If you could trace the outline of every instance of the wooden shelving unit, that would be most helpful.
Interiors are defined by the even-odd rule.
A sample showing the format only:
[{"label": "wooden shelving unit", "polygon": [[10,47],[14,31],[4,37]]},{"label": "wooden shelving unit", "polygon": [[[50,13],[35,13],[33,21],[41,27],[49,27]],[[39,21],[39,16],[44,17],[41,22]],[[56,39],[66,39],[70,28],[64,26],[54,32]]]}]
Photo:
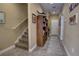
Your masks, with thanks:
[{"label": "wooden shelving unit", "polygon": [[45,15],[38,15],[37,18],[37,46],[44,46],[44,45],[47,40],[48,30],[48,20],[47,20]]}]

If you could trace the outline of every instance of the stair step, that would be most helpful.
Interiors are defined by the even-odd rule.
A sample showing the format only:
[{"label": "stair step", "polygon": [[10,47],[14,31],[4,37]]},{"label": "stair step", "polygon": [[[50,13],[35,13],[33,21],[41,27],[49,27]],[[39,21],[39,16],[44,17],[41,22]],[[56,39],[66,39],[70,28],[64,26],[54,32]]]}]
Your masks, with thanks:
[{"label": "stair step", "polygon": [[25,32],[28,32],[28,29],[26,29]]},{"label": "stair step", "polygon": [[19,39],[20,42],[28,44],[28,39]]},{"label": "stair step", "polygon": [[24,32],[24,35],[28,35],[28,32]]},{"label": "stair step", "polygon": [[28,31],[28,28],[25,30]]},{"label": "stair step", "polygon": [[24,38],[28,39],[28,35],[22,35],[22,38]]},{"label": "stair step", "polygon": [[25,31],[28,32],[28,29]]},{"label": "stair step", "polygon": [[15,44],[15,46],[23,49],[28,49],[28,45],[20,42],[19,42]]}]

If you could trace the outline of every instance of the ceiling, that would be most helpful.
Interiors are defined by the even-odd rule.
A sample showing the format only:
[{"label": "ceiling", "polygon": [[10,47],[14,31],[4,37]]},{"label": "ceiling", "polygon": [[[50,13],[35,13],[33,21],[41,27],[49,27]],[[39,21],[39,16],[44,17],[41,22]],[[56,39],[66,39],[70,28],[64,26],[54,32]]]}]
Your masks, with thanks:
[{"label": "ceiling", "polygon": [[64,4],[62,3],[40,3],[40,4],[42,8],[45,12],[49,12],[51,14],[55,14],[56,15],[60,14],[60,13],[62,10]]}]

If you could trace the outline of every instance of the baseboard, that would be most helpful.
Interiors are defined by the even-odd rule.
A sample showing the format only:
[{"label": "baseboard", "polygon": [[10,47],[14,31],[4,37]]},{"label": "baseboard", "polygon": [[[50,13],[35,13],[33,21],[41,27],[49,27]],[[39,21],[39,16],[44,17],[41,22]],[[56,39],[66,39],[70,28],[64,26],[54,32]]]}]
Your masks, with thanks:
[{"label": "baseboard", "polygon": [[15,45],[13,45],[9,47],[5,49],[4,48],[1,52],[0,50],[0,55],[6,52],[7,51],[11,50],[11,49],[15,48]]},{"label": "baseboard", "polygon": [[30,49],[29,48],[29,52],[31,52],[38,46],[34,45],[34,47]]},{"label": "baseboard", "polygon": [[64,44],[63,45],[63,46],[68,56],[71,56],[69,52],[68,51],[68,50]]}]

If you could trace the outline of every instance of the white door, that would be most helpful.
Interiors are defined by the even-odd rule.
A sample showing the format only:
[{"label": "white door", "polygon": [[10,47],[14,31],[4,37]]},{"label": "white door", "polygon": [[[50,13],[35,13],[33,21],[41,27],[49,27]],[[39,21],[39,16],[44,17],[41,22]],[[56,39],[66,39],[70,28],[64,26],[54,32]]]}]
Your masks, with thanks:
[{"label": "white door", "polygon": [[51,35],[58,35],[58,20],[51,20]]},{"label": "white door", "polygon": [[60,30],[61,28],[60,33],[60,39],[63,40],[64,34],[64,18],[65,17],[61,16],[61,22],[60,20],[61,24],[60,28],[61,26]]}]

